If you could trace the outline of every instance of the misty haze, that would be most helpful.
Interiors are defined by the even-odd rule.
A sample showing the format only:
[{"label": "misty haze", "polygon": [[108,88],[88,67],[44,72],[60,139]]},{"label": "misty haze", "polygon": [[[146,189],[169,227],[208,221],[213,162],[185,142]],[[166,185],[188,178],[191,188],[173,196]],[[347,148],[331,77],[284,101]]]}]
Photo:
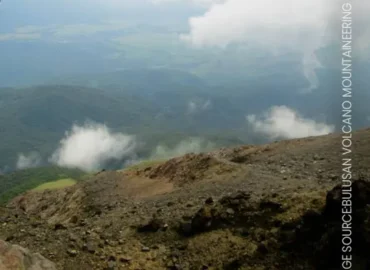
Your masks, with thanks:
[{"label": "misty haze", "polygon": [[370,247],[370,143],[370,2],[363,0],[340,1],[336,0],[262,0],[258,1],[238,0],[1,0],[0,8],[0,270],[25,269],[184,269],[334,269],[370,269],[370,260],[361,246]]}]

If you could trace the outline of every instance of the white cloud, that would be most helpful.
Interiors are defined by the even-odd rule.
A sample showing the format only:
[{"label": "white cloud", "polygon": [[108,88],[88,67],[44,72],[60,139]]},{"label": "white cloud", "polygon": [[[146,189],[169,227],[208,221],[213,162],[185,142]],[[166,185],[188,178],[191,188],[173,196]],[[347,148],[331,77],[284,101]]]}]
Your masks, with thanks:
[{"label": "white cloud", "polygon": [[[187,2],[190,2],[197,5],[204,6],[208,6],[212,4],[218,3],[222,3],[226,1],[227,0],[188,0]],[[184,0],[151,0],[150,2],[154,3],[155,4],[172,3],[181,2],[185,2]]]},{"label": "white cloud", "polygon": [[[288,51],[301,53],[303,72],[311,85],[307,91],[318,87],[318,80],[314,71],[321,66],[314,52],[321,47],[335,41],[339,41],[340,35],[342,1],[334,0],[325,1],[321,0],[261,0],[257,1],[239,0],[225,0],[221,1],[211,0],[207,1],[195,0],[191,2],[208,4],[208,10],[201,16],[189,18],[190,31],[180,38],[197,47],[212,46],[225,47],[232,43],[258,44],[262,49],[269,49],[276,55],[283,54]],[[360,27],[354,30],[354,43],[363,53],[368,51],[370,44],[370,31],[367,26],[370,22],[370,2],[361,0],[352,0],[354,16]]]},{"label": "white cloud", "polygon": [[83,36],[89,36],[100,33],[107,32],[119,31],[127,29],[128,25],[126,22],[117,20],[107,20],[96,24],[76,24],[54,25],[43,26],[29,25],[24,26],[17,28],[11,33],[6,33],[0,34],[0,41],[15,40],[30,40],[39,39],[44,36],[50,36],[55,39],[58,40],[67,38],[71,38]]},{"label": "white cloud", "polygon": [[209,100],[201,101],[203,100],[195,100],[197,101],[191,100],[193,101],[189,101],[187,111],[188,114],[194,114],[205,111],[209,110],[212,106],[212,102]]},{"label": "white cloud", "polygon": [[189,20],[190,28],[190,32],[186,34],[181,35],[181,39],[186,41],[197,47],[208,46],[214,46],[225,47],[231,43],[242,43],[251,42],[255,44],[259,44],[262,48],[268,48],[275,54],[283,53],[287,50],[297,51],[303,54],[302,64],[304,69],[304,73],[311,84],[310,89],[316,88],[318,83],[314,70],[320,66],[314,53],[316,49],[322,45],[322,36],[324,36],[328,23],[327,18],[330,11],[326,1],[318,0],[303,1],[281,0],[261,0],[257,1],[233,0],[228,0],[221,3],[217,3],[210,6],[209,10],[202,16],[198,17],[194,17]]},{"label": "white cloud", "polygon": [[63,25],[55,27],[51,32],[55,38],[64,38],[71,37],[88,36],[104,32],[118,31],[123,30],[127,28],[127,24],[123,22],[117,21],[111,22],[104,22],[100,24],[79,24]]},{"label": "white cloud", "polygon": [[40,33],[41,31],[45,31],[50,29],[53,27],[51,26],[39,26],[31,25],[27,25],[25,26],[19,27],[15,29],[15,32],[19,34],[25,34]]},{"label": "white cloud", "polygon": [[38,33],[8,33],[6,34],[0,34],[0,43],[1,41],[18,40],[33,40],[38,39],[42,36]]},{"label": "white cloud", "polygon": [[86,171],[91,171],[102,168],[106,163],[112,160],[120,160],[126,158],[130,158],[134,153],[136,146],[136,141],[135,137],[119,133],[113,133],[105,125],[93,123],[88,123],[82,126],[74,125],[70,131],[66,133],[65,137],[60,142],[59,149],[56,150],[50,159],[51,162],[63,167],[70,167],[79,168]]},{"label": "white cloud", "polygon": [[228,0],[217,4],[213,4],[203,16],[191,18],[189,22],[191,28],[189,33],[182,37],[197,46],[210,45],[225,46],[230,43],[251,40],[258,40],[264,43],[272,41],[274,46],[284,46],[292,42],[297,42],[299,37],[304,37],[305,35],[300,36],[300,33],[307,31],[313,32],[314,30],[316,35],[325,30],[326,18],[328,11],[327,5],[325,1],[317,0],[303,1],[281,0],[272,0],[248,1],[242,0]]},{"label": "white cloud", "polygon": [[299,138],[311,136],[316,136],[328,134],[334,132],[334,126],[328,125],[324,123],[319,123],[313,120],[305,118],[295,111],[285,106],[277,106],[273,107],[261,117],[257,117],[256,115],[248,115],[247,120],[251,125],[256,132],[269,136],[271,139],[282,138],[292,139],[293,138]]},{"label": "white cloud", "polygon": [[42,160],[41,161],[41,156],[36,152],[32,152],[27,155],[22,153],[21,152],[18,156],[18,159],[16,164],[16,168],[19,169],[24,169],[36,167],[40,165]]},{"label": "white cloud", "polygon": [[151,159],[166,159],[180,156],[184,155],[188,153],[197,153],[211,151],[216,145],[208,141],[201,138],[190,138],[180,142],[176,145],[174,147],[170,147],[166,145],[162,144],[158,145],[154,150],[150,158]]}]

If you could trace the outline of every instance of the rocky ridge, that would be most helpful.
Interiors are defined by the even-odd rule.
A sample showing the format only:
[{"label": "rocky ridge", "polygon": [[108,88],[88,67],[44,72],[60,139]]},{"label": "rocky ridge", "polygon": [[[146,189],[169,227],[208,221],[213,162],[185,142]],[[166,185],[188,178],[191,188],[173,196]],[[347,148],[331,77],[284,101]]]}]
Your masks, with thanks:
[{"label": "rocky ridge", "polygon": [[[26,193],[10,202],[0,215],[0,239],[29,248],[55,262],[57,269],[245,269],[339,269],[340,224],[340,192],[341,158],[340,135],[333,135],[285,141],[259,146],[247,146],[225,149],[205,154],[192,154],[133,170],[101,172],[87,181],[63,190]],[[357,132],[354,137],[353,158],[354,242],[355,269],[369,269],[370,261],[359,246],[370,247],[369,205],[370,201],[370,129]]]}]

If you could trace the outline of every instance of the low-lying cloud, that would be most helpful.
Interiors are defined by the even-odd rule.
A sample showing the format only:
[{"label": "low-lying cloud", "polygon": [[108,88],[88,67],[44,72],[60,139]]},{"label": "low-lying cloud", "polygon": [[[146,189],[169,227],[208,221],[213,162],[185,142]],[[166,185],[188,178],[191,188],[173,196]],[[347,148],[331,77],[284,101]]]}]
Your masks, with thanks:
[{"label": "low-lying cloud", "polygon": [[158,145],[154,150],[152,154],[150,159],[166,159],[180,156],[184,155],[188,153],[198,153],[210,151],[215,148],[215,144],[211,142],[201,138],[188,138],[190,139],[183,140],[176,145],[172,147],[162,144]]},{"label": "low-lying cloud", "polygon": [[319,123],[311,119],[304,118],[303,116],[299,115],[299,113],[285,106],[275,106],[258,118],[256,115],[248,115],[247,120],[254,130],[256,132],[266,135],[272,139],[284,138],[289,139],[323,135],[331,133],[334,131],[334,126],[323,123]]},{"label": "low-lying cloud", "polygon": [[36,33],[9,33],[5,34],[0,34],[0,43],[1,41],[18,40],[31,40],[38,39],[42,36],[40,34]]},{"label": "low-lying cloud", "polygon": [[191,100],[193,101],[189,101],[187,111],[188,114],[194,114],[205,111],[209,110],[212,106],[212,102],[209,100],[202,101],[196,100]]},{"label": "low-lying cloud", "polygon": [[40,155],[36,152],[32,152],[28,154],[19,153],[16,165],[16,168],[21,170],[23,169],[32,168],[40,166],[42,159]]},{"label": "low-lying cloud", "polygon": [[59,147],[50,158],[50,162],[62,167],[78,168],[85,171],[91,171],[103,168],[105,164],[111,161],[118,161],[127,158],[134,154],[136,147],[136,140],[134,136],[113,132],[105,125],[94,123],[87,123],[81,126],[77,125],[73,125],[71,129],[60,142]]}]

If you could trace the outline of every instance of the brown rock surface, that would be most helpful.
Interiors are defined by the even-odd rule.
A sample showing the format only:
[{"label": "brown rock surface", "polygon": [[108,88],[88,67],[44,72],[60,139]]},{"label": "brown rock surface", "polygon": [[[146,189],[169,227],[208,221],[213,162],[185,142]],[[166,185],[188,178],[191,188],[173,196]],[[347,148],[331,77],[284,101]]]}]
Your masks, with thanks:
[{"label": "brown rock surface", "polygon": [[17,245],[12,245],[4,241],[0,240],[0,270],[20,270],[18,269],[26,270],[56,270],[54,263],[53,263],[37,253],[32,253],[27,249],[24,248]]},{"label": "brown rock surface", "polygon": [[[0,209],[0,238],[12,243],[27,247],[53,261],[58,269],[78,270],[91,269],[193,269],[294,270],[309,269],[330,270],[339,269],[338,247],[340,243],[340,219],[336,214],[340,198],[338,191],[342,167],[340,135],[332,135],[284,141],[258,146],[245,146],[220,150],[205,154],[191,154],[145,167],[121,171],[104,171],[77,185],[63,190],[48,191],[36,193],[28,192],[10,202],[6,209]],[[361,270],[370,269],[370,261],[366,253],[370,248],[370,191],[370,129],[357,131],[353,137],[352,169],[353,173],[354,219],[356,230],[353,235],[355,241],[353,253],[356,263],[352,269]]]}]

